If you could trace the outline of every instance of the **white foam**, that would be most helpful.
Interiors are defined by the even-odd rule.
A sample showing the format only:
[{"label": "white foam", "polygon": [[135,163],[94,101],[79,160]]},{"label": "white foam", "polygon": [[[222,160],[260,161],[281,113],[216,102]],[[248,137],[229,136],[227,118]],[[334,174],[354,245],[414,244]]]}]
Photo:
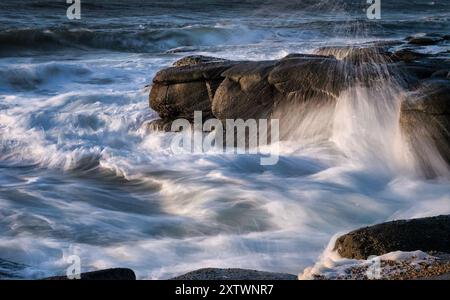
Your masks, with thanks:
[{"label": "white foam", "polygon": [[[311,267],[306,268],[298,276],[299,280],[312,280],[318,277],[322,277],[328,279],[346,278],[348,275],[348,271],[355,268],[373,266],[374,262],[379,261],[383,261],[406,262],[411,265],[418,265],[423,262],[432,262],[436,258],[420,250],[407,252],[403,251],[397,251],[378,256],[372,256],[366,260],[362,260],[342,258],[337,252],[332,250],[338,235],[335,235],[331,240],[329,244],[316,263]],[[391,270],[387,267],[379,270],[386,277],[394,274],[394,272],[399,272],[399,270],[395,271]],[[359,279],[363,279],[361,276]]]},{"label": "white foam", "polygon": [[[347,91],[338,98],[337,112],[326,109],[308,117],[305,124],[290,123],[299,129],[290,141],[281,142],[280,162],[274,166],[259,166],[259,156],[223,154],[216,152],[174,155],[170,148],[171,134],[145,134],[145,124],[158,116],[148,108],[148,96],[142,89],[157,70],[172,63],[179,56],[143,55],[108,53],[80,58],[89,72],[79,76],[75,61],[56,64],[63,69],[60,76],[49,77],[29,90],[20,90],[10,85],[2,85],[2,103],[0,107],[0,156],[2,172],[0,178],[0,258],[31,265],[23,274],[32,278],[64,273],[64,258],[75,252],[81,255],[83,270],[111,267],[129,267],[135,270],[140,278],[165,278],[203,267],[236,267],[295,273],[313,264],[331,237],[337,233],[396,218],[423,217],[450,212],[450,186],[446,177],[428,181],[411,168],[410,160],[397,147],[401,142],[395,122],[398,105],[388,111],[380,125],[365,114],[377,111],[368,101],[379,101],[382,108],[390,108],[388,100],[396,100],[397,91],[391,87],[380,94],[384,97],[373,99],[370,91],[360,88]],[[274,43],[269,39],[251,47],[235,45],[201,53],[237,59],[271,59],[315,47],[308,42]],[[24,75],[29,76],[48,65],[21,59],[16,64],[28,66]],[[323,259],[325,268],[345,263],[330,255]],[[329,131],[314,140],[320,123],[327,123]],[[77,170],[95,167],[97,173],[80,176]],[[362,107],[354,106],[355,95],[364,101]],[[369,132],[370,140],[362,140]],[[4,65],[12,62],[0,60]]]}]

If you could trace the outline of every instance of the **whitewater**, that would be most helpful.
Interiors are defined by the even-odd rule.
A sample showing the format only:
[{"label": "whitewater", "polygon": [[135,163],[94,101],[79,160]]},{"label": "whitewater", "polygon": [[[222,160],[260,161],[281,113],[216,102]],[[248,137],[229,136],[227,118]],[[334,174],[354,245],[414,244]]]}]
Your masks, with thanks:
[{"label": "whitewater", "polygon": [[[237,60],[260,60],[279,59],[290,53],[313,53],[323,46],[352,44],[378,40],[390,40],[425,31],[448,33],[450,12],[448,1],[418,1],[409,14],[402,13],[402,4],[386,6],[385,17],[378,23],[366,23],[364,14],[353,16],[361,1],[343,1],[344,5],[329,5],[322,1],[250,1],[229,5],[224,1],[192,1],[192,5],[151,1],[140,6],[109,1],[86,3],[81,20],[74,23],[65,18],[65,3],[30,1],[1,1],[0,10],[0,259],[16,262],[22,266],[10,271],[0,264],[0,271],[19,278],[40,278],[64,273],[70,255],[80,255],[83,271],[125,266],[134,270],[140,279],[164,279],[203,267],[244,268],[298,274],[314,263],[333,237],[353,229],[389,220],[450,214],[450,178],[447,167],[439,167],[435,178],[426,177],[405,145],[398,123],[402,91],[393,81],[385,80],[375,89],[354,86],[340,95],[335,106],[307,111],[292,106],[278,112],[285,140],[281,141],[279,162],[272,166],[260,166],[260,155],[237,155],[214,152],[174,154],[169,146],[174,133],[148,133],[146,124],[159,117],[148,105],[149,85],[156,72],[186,55],[198,54]],[[437,154],[430,153],[436,167],[444,165]],[[425,52],[436,51],[435,46],[423,47]]]}]

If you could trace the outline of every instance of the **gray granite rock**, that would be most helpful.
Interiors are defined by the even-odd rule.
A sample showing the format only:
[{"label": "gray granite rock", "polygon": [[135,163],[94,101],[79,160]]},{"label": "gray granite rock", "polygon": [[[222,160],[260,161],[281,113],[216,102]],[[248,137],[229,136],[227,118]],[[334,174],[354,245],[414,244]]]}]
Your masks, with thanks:
[{"label": "gray granite rock", "polygon": [[445,215],[434,217],[417,219],[394,221],[363,228],[353,231],[338,238],[334,248],[343,257],[357,259],[366,259],[370,256],[375,255],[379,256],[394,251],[413,251],[420,250],[425,252],[434,251],[450,253],[450,215]]}]

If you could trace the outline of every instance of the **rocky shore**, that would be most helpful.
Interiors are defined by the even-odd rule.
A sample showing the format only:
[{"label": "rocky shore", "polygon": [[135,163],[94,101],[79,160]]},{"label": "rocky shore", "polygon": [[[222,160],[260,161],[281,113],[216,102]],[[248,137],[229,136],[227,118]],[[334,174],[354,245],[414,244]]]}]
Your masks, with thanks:
[{"label": "rocky shore", "polygon": [[[306,269],[299,276],[291,274],[232,268],[227,269],[213,268],[204,268],[183,274],[169,279],[174,280],[291,280],[302,279],[325,280],[344,280],[355,279],[360,280],[373,279],[367,273],[372,269],[374,260],[378,260],[379,275],[376,279],[403,280],[419,279],[426,280],[450,280],[450,215],[443,215],[434,217],[388,222],[358,229],[337,238],[331,250],[332,258],[328,252],[328,257],[320,258],[315,266]],[[115,268],[111,269],[101,270],[81,274],[81,280],[136,280],[136,275],[132,270],[124,268]],[[17,271],[25,266],[20,264],[0,259],[0,279],[20,279]],[[68,280],[66,276],[45,277],[44,280]],[[336,260],[335,266],[329,262]]]},{"label": "rocky shore", "polygon": [[[445,169],[450,161],[450,54],[449,50],[429,54],[423,47],[431,45],[444,46],[449,44],[450,37],[441,35],[422,35],[407,38],[401,41],[375,42],[348,47],[326,47],[318,49],[312,54],[291,54],[278,60],[260,61],[235,61],[203,56],[188,56],[177,61],[170,67],[159,71],[154,78],[149,97],[150,107],[158,113],[160,118],[147,125],[150,131],[169,131],[172,121],[179,118],[192,120],[194,111],[202,111],[204,119],[215,118],[223,121],[227,119],[278,118],[294,105],[306,111],[312,107],[334,106],[340,95],[348,88],[354,86],[375,87],[379,84],[388,81],[403,89],[402,100],[398,118],[400,126],[408,140],[412,151],[432,177],[437,169],[427,168],[437,162],[431,162],[423,152],[430,151],[430,143],[434,145],[442,160],[438,162]],[[450,272],[450,215],[419,219],[394,221],[355,230],[338,238],[332,250],[337,259],[345,261],[344,267],[337,266],[336,272],[328,270],[320,263],[304,272],[301,278],[316,279],[370,279],[366,274],[373,256],[380,260],[381,279],[448,279]],[[171,279],[180,280],[295,280],[297,275],[267,272],[252,270],[207,268],[193,271]],[[128,269],[109,269],[81,274],[81,280],[136,280],[134,272]],[[0,278],[20,278],[15,272],[24,266],[0,259]],[[65,276],[45,278],[52,280],[66,280]]]},{"label": "rocky shore", "polygon": [[[431,162],[426,154],[429,149],[428,144],[434,143],[443,161],[450,162],[450,54],[448,49],[450,37],[430,34],[411,37],[397,41],[384,41],[341,47],[325,47],[317,49],[313,54],[291,54],[279,60],[261,61],[234,61],[202,56],[188,56],[177,61],[170,67],[159,71],[154,78],[149,98],[150,107],[158,113],[161,118],[150,123],[148,127],[151,131],[158,130],[169,131],[172,120],[180,118],[192,120],[194,111],[202,111],[204,119],[215,118],[220,120],[231,119],[249,119],[280,118],[281,139],[289,129],[283,122],[283,116],[296,107],[296,115],[299,120],[303,117],[301,112],[313,108],[327,106],[332,108],[341,93],[352,86],[363,86],[383,89],[387,81],[399,87],[404,91],[399,119],[402,130],[412,146],[410,150],[417,156],[425,169],[435,162]],[[423,48],[430,45],[443,48],[441,52],[429,53]],[[428,170],[430,177],[435,175],[436,171]]]},{"label": "rocky shore", "polygon": [[[247,119],[280,118],[281,138],[284,130],[290,131],[281,120],[295,106],[299,122],[304,116],[303,111],[326,106],[333,108],[340,95],[347,89],[358,86],[384,90],[388,82],[402,90],[398,122],[411,151],[427,176],[432,177],[447,169],[450,162],[450,51],[450,35],[429,34],[412,36],[399,41],[384,41],[341,47],[325,47],[317,49],[311,54],[291,54],[279,60],[261,61],[235,61],[203,56],[189,56],[176,61],[173,66],[158,72],[154,78],[149,98],[150,107],[157,112],[161,118],[150,123],[148,128],[152,131],[156,130],[169,131],[171,122],[178,118],[192,120],[194,111],[202,110],[204,119],[215,118],[223,121],[227,119]],[[385,279],[411,279],[444,276],[449,272],[450,234],[450,215],[438,217],[390,222],[356,230],[338,238],[333,250],[345,259],[365,260],[374,255],[379,257],[397,251],[408,252],[420,250],[429,255],[425,261],[411,267],[410,263],[415,262],[414,254],[407,259],[396,262],[385,257],[381,260],[382,266],[397,271],[385,274]],[[237,275],[233,270],[204,269],[189,273],[178,278],[219,278]],[[353,267],[348,270],[349,274],[359,274],[365,267]],[[365,279],[364,276],[350,275],[339,279]],[[434,46],[437,51],[428,51],[426,46]]]},{"label": "rocky shore", "polygon": [[376,279],[446,279],[450,274],[450,215],[443,215],[434,217],[406,220],[401,220],[383,223],[359,229],[338,237],[330,252],[326,251],[324,256],[319,259],[315,266],[308,268],[300,275],[300,279],[333,279],[337,280],[360,279],[372,279],[369,272],[374,270],[374,263],[378,273]]},{"label": "rocky shore", "polygon": [[393,221],[359,229],[351,232],[342,236],[337,239],[334,249],[344,258],[357,259],[366,259],[370,256],[374,255],[379,256],[390,252],[399,251],[411,251],[420,250],[426,252],[439,252],[450,253],[450,215],[428,218]]},{"label": "rocky shore", "polygon": [[450,279],[450,262],[449,255],[445,253],[436,253],[428,254],[421,251],[415,251],[413,252],[393,252],[376,258],[377,260],[358,261],[351,263],[348,262],[342,266],[334,268],[333,272],[328,271],[315,273],[307,269],[304,273],[299,275],[299,279],[325,280],[446,280]]},{"label": "rocky shore", "polygon": [[[233,268],[226,269],[214,268],[205,268],[197,270],[169,279],[170,280],[246,280],[297,280],[297,275],[283,273],[279,273]],[[80,275],[80,280],[136,280],[136,276],[133,270],[124,268],[113,268],[111,269],[107,269],[84,273]],[[67,276],[55,276],[42,279],[43,280],[69,280]]]}]

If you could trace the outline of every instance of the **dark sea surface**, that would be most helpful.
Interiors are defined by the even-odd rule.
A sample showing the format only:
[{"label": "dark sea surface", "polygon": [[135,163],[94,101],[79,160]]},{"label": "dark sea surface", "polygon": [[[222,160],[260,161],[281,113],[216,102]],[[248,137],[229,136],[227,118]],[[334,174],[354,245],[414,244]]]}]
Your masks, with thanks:
[{"label": "dark sea surface", "polygon": [[[148,86],[156,72],[186,55],[201,54],[231,59],[260,60],[281,58],[290,53],[310,53],[322,46],[354,44],[377,40],[398,40],[414,34],[433,33],[450,34],[450,0],[381,1],[381,20],[369,20],[366,15],[367,1],[179,1],[81,1],[81,20],[67,20],[65,1],[3,0],[0,4],[0,277],[36,278],[65,273],[68,256],[80,255],[83,271],[112,267],[131,267],[140,278],[165,278],[203,267],[240,267],[297,274],[315,261],[335,235],[361,226],[398,218],[408,218],[450,213],[450,186],[447,178],[428,180],[416,174],[393,133],[397,129],[386,120],[382,125],[365,120],[350,121],[364,114],[344,105],[354,100],[354,93],[344,94],[338,103],[343,103],[334,120],[335,130],[324,141],[308,140],[301,135],[281,145],[280,162],[274,166],[259,166],[259,156],[222,154],[218,152],[173,154],[170,148],[171,133],[146,134],[146,124],[158,115],[148,107]],[[388,86],[382,100],[396,99],[395,89]],[[438,45],[421,48],[426,53],[444,51]],[[297,125],[305,132],[314,132],[312,123]]]}]

